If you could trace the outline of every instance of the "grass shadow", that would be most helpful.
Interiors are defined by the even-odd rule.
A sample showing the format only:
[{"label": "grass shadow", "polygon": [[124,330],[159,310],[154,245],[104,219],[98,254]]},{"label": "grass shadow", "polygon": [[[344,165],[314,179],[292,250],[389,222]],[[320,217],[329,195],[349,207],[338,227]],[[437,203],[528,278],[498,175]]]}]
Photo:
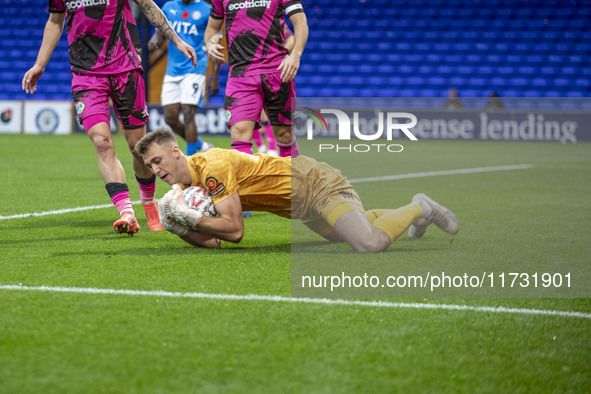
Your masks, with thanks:
[{"label": "grass shadow", "polygon": [[259,254],[278,253],[290,254],[291,250],[291,244],[282,244],[252,247],[236,247],[212,249],[198,248],[188,245],[172,245],[169,247],[164,247],[160,245],[148,248],[144,247],[128,248],[109,251],[102,250],[72,251],[64,251],[52,254],[53,257],[78,256],[85,256],[94,255],[98,256],[113,255],[146,256],[200,256],[214,256],[216,255],[227,256],[231,254],[242,255],[246,252]]},{"label": "grass shadow", "polygon": [[[291,252],[294,254],[337,254],[341,255],[348,254],[358,254],[350,246],[343,242],[334,243],[320,240],[321,241],[292,242],[291,247]],[[443,247],[436,247],[410,248],[406,247],[401,249],[396,247],[396,242],[392,246],[379,254],[414,252],[427,252],[440,251],[446,249]],[[420,244],[415,245],[419,246]]]}]

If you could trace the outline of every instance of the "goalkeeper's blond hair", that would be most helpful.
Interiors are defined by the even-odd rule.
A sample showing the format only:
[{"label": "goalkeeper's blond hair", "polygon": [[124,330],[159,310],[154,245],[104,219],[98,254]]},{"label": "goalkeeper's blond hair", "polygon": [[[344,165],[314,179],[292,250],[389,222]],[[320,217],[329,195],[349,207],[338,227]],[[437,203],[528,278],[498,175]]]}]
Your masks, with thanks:
[{"label": "goalkeeper's blond hair", "polygon": [[135,148],[136,153],[143,157],[147,152],[153,144],[164,145],[162,144],[169,143],[172,145],[178,145],[177,139],[173,133],[169,130],[165,128],[161,128],[152,132],[148,133],[137,142]]}]

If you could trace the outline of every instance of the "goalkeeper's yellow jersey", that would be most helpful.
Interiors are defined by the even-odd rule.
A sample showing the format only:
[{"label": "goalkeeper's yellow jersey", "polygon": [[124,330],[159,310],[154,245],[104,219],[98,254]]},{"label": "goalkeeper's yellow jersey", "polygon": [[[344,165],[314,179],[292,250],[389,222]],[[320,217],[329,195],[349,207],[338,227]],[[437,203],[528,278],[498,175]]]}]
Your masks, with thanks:
[{"label": "goalkeeper's yellow jersey", "polygon": [[213,148],[205,152],[186,157],[192,178],[192,185],[180,185],[184,188],[191,186],[201,186],[207,189],[212,197],[214,204],[218,204],[235,193],[238,192],[244,211],[264,211],[273,213],[286,218],[291,218],[291,157],[282,158],[259,154],[251,155],[234,150]]}]

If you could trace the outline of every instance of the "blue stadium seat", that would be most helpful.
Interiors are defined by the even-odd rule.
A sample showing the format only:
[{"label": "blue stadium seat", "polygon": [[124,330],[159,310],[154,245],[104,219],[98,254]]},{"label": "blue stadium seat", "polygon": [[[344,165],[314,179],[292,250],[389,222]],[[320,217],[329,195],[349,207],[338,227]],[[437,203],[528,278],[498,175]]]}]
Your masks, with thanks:
[{"label": "blue stadium seat", "polygon": [[490,80],[490,87],[493,88],[497,89],[499,88],[503,88],[509,84],[508,80],[506,78],[496,77],[492,77]]},{"label": "blue stadium seat", "polygon": [[538,54],[533,53],[535,54],[531,54],[524,56],[524,59],[525,63],[533,65],[544,64],[547,62],[546,57]]},{"label": "blue stadium seat", "polygon": [[569,87],[571,84],[571,80],[567,78],[557,78],[553,80],[553,86],[554,88],[561,87]]},{"label": "blue stadium seat", "polygon": [[509,79],[509,85],[513,87],[514,88],[523,88],[529,85],[529,79],[521,77],[514,77]]},{"label": "blue stadium seat", "polygon": [[447,65],[440,65],[435,67],[436,69],[436,73],[445,77],[450,74],[452,74],[454,73],[454,69],[451,67]]},{"label": "blue stadium seat", "polygon": [[[326,0],[321,2],[305,3],[311,34],[297,76],[298,94],[304,96],[321,96],[406,95],[410,97],[446,96],[449,86],[458,87],[462,96],[487,96],[492,89],[501,90],[503,95],[526,95],[584,97],[591,95],[591,0],[495,0],[477,1],[455,0],[374,0],[370,1],[348,0]],[[43,7],[34,8],[25,2],[7,2],[0,17],[0,34],[3,38],[0,57],[0,68],[3,78],[0,88],[0,99],[26,98],[20,90],[20,78],[35,60],[48,14]],[[64,33],[41,82],[39,96],[70,100],[70,81],[66,38]],[[160,6],[165,0],[156,0]]]},{"label": "blue stadium seat", "polygon": [[539,88],[546,88],[549,84],[547,79],[543,78],[535,78],[531,80],[532,87],[533,86]]}]

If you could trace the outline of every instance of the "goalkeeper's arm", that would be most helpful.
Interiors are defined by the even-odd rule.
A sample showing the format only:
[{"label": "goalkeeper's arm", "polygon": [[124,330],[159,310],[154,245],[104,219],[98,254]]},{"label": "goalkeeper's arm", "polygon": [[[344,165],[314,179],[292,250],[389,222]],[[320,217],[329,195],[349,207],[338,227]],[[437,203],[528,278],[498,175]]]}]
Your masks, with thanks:
[{"label": "goalkeeper's arm", "polygon": [[203,216],[203,214],[197,211],[189,209],[185,201],[180,188],[173,186],[174,191],[170,200],[170,205],[172,214],[176,220],[186,225],[190,228],[210,235],[213,237],[235,243],[239,243],[243,237],[244,229],[241,201],[237,192],[219,203],[215,204],[215,210],[217,211],[218,217]]},{"label": "goalkeeper's arm", "polygon": [[182,236],[179,235],[180,238],[186,242],[194,246],[208,248],[217,248],[221,246],[221,240],[210,235],[194,230],[188,230],[186,234]]},{"label": "goalkeeper's arm", "polygon": [[213,217],[203,216],[197,225],[197,230],[209,234],[214,237],[230,242],[237,243],[241,241],[244,234],[244,227],[241,202],[237,192],[225,200],[215,205],[215,207],[218,217]]}]

